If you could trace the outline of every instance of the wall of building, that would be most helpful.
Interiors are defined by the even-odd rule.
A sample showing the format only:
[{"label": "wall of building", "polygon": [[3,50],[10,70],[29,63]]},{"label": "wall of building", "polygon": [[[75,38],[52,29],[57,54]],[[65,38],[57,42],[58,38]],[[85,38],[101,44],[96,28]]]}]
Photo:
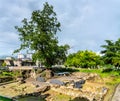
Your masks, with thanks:
[{"label": "wall of building", "polygon": [[14,66],[14,64],[13,60],[9,60],[5,59],[4,62],[5,62],[7,66]]}]

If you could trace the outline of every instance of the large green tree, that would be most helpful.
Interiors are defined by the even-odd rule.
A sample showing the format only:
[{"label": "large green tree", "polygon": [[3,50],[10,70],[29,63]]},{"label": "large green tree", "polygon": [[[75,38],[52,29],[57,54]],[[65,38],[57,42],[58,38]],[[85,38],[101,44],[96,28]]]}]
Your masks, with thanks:
[{"label": "large green tree", "polygon": [[102,62],[101,57],[94,52],[86,50],[84,51],[79,51],[76,53],[71,54],[69,55],[65,64],[69,66],[73,66],[77,67],[86,68],[97,67],[97,66],[102,64]]},{"label": "large green tree", "polygon": [[106,45],[102,45],[101,47],[105,49],[100,52],[103,54],[103,59],[106,64],[110,64],[118,67],[119,65],[120,67],[120,39],[116,40],[118,41],[106,40],[105,39]]},{"label": "large green tree", "polygon": [[30,20],[26,19],[26,18],[22,20],[22,27],[18,27],[18,26],[15,27],[19,33],[19,37],[21,42],[20,48],[14,51],[17,52],[18,52],[24,49],[28,49],[34,51],[33,58],[36,62],[36,60],[42,61],[45,65],[49,67],[60,61],[60,60],[65,61],[66,55],[66,53],[69,47],[68,45],[60,46],[58,44],[58,40],[56,36],[56,34],[59,30],[60,32],[60,22],[58,22],[56,15],[56,14],[53,9],[53,6],[49,5],[46,1],[42,10],[36,10],[32,12],[31,18]]},{"label": "large green tree", "polygon": [[113,64],[113,58],[115,55],[115,43],[111,40],[105,40],[106,44],[107,45],[102,45],[101,47],[105,49],[100,52],[104,55],[103,56],[104,62],[107,64]]}]

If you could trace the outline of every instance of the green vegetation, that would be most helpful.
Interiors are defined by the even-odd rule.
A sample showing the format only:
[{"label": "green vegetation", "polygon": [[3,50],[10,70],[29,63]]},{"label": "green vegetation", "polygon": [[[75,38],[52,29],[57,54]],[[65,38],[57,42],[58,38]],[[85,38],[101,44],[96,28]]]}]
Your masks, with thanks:
[{"label": "green vegetation", "polygon": [[3,62],[2,64],[2,68],[3,67],[7,66],[5,62]]},{"label": "green vegetation", "polygon": [[51,68],[52,71],[56,73],[59,72],[72,72],[70,73],[74,72],[78,72],[79,70],[75,68]]},{"label": "green vegetation", "polygon": [[104,41],[108,44],[100,46],[105,49],[104,50],[100,52],[103,54],[103,57],[102,57],[105,63],[106,64],[110,64],[116,66],[114,67],[119,67],[120,65],[120,39],[118,39],[118,40],[114,42],[111,40],[106,40]]},{"label": "green vegetation", "polygon": [[1,70],[0,77],[12,76],[12,73],[10,72],[2,71]]},{"label": "green vegetation", "polygon": [[23,26],[21,27],[16,26],[15,28],[16,28],[19,33],[19,37],[21,42],[21,44],[20,48],[14,51],[15,53],[25,49],[32,50],[34,52],[33,56],[33,60],[36,61],[38,60],[42,62],[46,67],[50,67],[55,64],[58,63],[63,63],[66,59],[66,55],[68,48],[69,50],[69,45],[65,45],[59,46],[58,44],[58,40],[56,34],[59,30],[60,32],[60,22],[58,22],[56,15],[56,14],[53,9],[53,6],[52,6],[47,3],[45,3],[43,9],[44,10],[36,10],[32,12],[32,15],[30,20],[26,19],[26,18],[23,20],[22,21]]},{"label": "green vegetation", "polygon": [[[61,31],[60,27],[61,25],[59,21],[57,20],[57,16],[55,12],[54,11],[53,6],[49,5],[46,1],[42,10],[37,10],[33,11],[30,19],[26,19],[26,18],[22,20],[22,25],[21,27],[15,26],[16,29],[19,33],[19,38],[21,42],[20,48],[14,51],[14,53],[16,53],[22,50],[26,50],[34,52],[32,57],[34,61],[39,61],[47,67],[52,67],[52,65],[59,64],[57,63],[62,64],[64,63],[66,67],[64,68],[48,68],[51,69],[54,73],[61,72],[78,72],[91,73],[95,73],[99,74],[102,79],[104,80],[103,83],[110,89],[109,92],[111,94],[118,83],[120,83],[120,69],[119,71],[120,63],[120,37],[117,41],[113,42],[112,40],[105,40],[106,44],[107,45],[102,45],[101,47],[105,49],[100,52],[104,55],[102,56],[101,56],[92,51],[86,50],[81,51],[81,50],[76,53],[69,54],[67,58],[67,55],[66,57],[67,51],[70,48],[69,45],[58,45],[58,39],[56,35],[58,31]],[[6,65],[5,61],[3,64],[2,62],[2,66],[0,69],[0,78],[4,79],[8,77],[9,78],[5,80],[12,80],[18,77],[19,76],[23,76],[23,78],[27,78],[27,73],[29,73],[25,71],[21,73],[17,71],[10,71],[3,67],[7,66]],[[55,96],[54,95],[54,100],[57,101],[61,101],[70,100],[72,101],[70,97],[65,95],[59,94]],[[20,101],[26,101],[26,99],[30,101],[39,100],[44,101],[43,99],[34,97],[21,98]],[[37,70],[36,73],[39,74],[44,77],[47,73],[45,71]],[[12,101],[5,98],[0,96],[0,101]],[[77,101],[81,98],[76,98]],[[8,81],[3,81],[6,82]]]},{"label": "green vegetation", "polygon": [[[104,41],[108,44],[100,46],[105,49],[100,52],[103,54],[102,56],[98,55],[94,52],[86,50],[84,51],[79,51],[76,53],[75,53],[68,55],[67,59],[65,63],[66,66],[70,67],[74,66],[72,67],[88,68],[94,69],[97,68],[104,67],[104,71],[103,72],[107,71],[118,70],[119,72],[120,62],[120,39],[118,39],[118,40],[114,42],[111,40],[106,40]],[[93,70],[92,70],[93,72],[95,71]],[[107,73],[110,74],[110,73],[111,72]]]},{"label": "green vegetation", "polygon": [[0,71],[0,84],[11,82],[15,81],[17,77],[19,77],[21,75],[20,72],[16,71],[12,72],[13,71],[7,71],[3,70],[5,71],[1,70]]},{"label": "green vegetation", "polygon": [[14,101],[11,99],[6,97],[0,96],[0,101]]},{"label": "green vegetation", "polygon": [[44,5],[42,10],[36,10],[32,12],[30,20],[25,18],[22,21],[22,26],[17,26],[15,27],[16,29],[19,33],[19,38],[21,42],[20,48],[14,51],[14,53],[18,52],[22,50],[26,50],[34,52],[33,56],[33,60],[35,61],[39,61],[47,67],[51,67],[53,65],[57,64],[61,64],[65,63],[65,65],[69,67],[70,66],[84,68],[99,68],[104,65],[108,64],[113,65],[118,68],[120,65],[120,39],[114,42],[111,40],[105,40],[106,44],[107,45],[102,45],[101,47],[105,49],[100,52],[104,55],[102,56],[101,56],[92,51],[87,50],[83,51],[79,51],[76,53],[71,54],[66,57],[67,51],[70,48],[69,45],[58,45],[58,39],[56,35],[58,31],[61,31],[60,26],[61,28],[61,25],[57,18],[57,16],[55,12],[54,11],[53,6],[50,5],[46,2]]},{"label": "green vegetation", "polygon": [[80,71],[78,72],[91,73],[96,73],[100,75],[102,77],[108,77],[112,76],[113,77],[117,77],[119,80],[120,75],[120,71],[113,70],[109,71],[104,71],[107,70],[102,68],[100,69],[76,69]]},{"label": "green vegetation", "polygon": [[21,101],[46,101],[40,97],[36,97],[30,96],[28,97],[19,98],[16,100]]},{"label": "green vegetation", "polygon": [[67,101],[71,100],[71,97],[63,94],[59,94],[56,96],[54,96],[53,101]]},{"label": "green vegetation", "polygon": [[76,69],[80,71],[78,72],[89,73],[95,73],[99,75],[100,75],[101,79],[102,79],[102,83],[109,89],[107,95],[105,97],[104,101],[109,101],[111,96],[113,95],[115,88],[120,82],[120,71],[112,69],[113,70],[107,71],[105,70],[110,68],[108,68],[109,66],[106,68],[106,66],[104,70],[104,68],[96,69],[87,69],[83,68],[85,69],[81,68],[83,69],[77,68]]},{"label": "green vegetation", "polygon": [[103,64],[103,63],[100,56],[96,54],[97,53],[90,51],[86,50],[84,51],[79,51],[76,53],[71,54],[67,57],[67,61],[65,63],[66,66],[71,66],[85,68],[94,68],[98,67],[98,66]]},{"label": "green vegetation", "polygon": [[15,72],[9,71],[0,71],[0,77],[8,77],[8,76],[12,77],[16,77],[21,75],[19,71],[13,71]]}]

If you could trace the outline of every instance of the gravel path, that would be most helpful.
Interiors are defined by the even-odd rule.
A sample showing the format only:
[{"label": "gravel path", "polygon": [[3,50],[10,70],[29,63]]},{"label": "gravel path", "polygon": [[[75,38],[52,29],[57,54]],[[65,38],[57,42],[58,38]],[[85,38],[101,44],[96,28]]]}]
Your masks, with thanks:
[{"label": "gravel path", "polygon": [[117,87],[115,92],[113,96],[111,101],[120,101],[120,83]]}]

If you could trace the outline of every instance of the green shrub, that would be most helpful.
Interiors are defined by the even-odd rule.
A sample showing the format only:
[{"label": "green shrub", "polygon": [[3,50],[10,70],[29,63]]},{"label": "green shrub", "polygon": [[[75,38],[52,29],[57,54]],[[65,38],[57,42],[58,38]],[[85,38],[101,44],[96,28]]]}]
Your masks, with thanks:
[{"label": "green shrub", "polygon": [[109,72],[113,71],[113,69],[111,68],[106,68],[102,70],[102,73]]},{"label": "green shrub", "polygon": [[2,64],[2,67],[8,66],[7,65],[4,61]]},{"label": "green shrub", "polygon": [[64,68],[60,67],[62,68],[57,68],[53,67],[55,68],[51,68],[52,71],[57,73],[60,72],[75,72],[80,71],[78,69],[74,68],[66,68],[68,67]]}]

